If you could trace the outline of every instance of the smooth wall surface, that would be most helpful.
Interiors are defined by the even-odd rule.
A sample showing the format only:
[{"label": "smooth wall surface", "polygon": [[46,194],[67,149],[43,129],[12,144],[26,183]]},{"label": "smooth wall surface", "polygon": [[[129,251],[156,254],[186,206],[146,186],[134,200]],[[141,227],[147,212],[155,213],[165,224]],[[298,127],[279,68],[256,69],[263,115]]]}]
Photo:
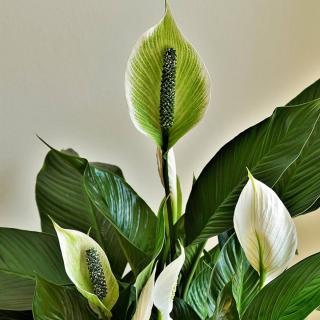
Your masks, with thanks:
[{"label": "smooth wall surface", "polygon": [[[86,0],[0,0],[0,225],[39,231],[39,222],[34,196],[35,179],[48,149],[36,139],[36,133],[57,148],[72,147],[87,158],[117,164],[122,168],[128,181],[155,210],[163,195],[156,168],[155,148],[151,141],[136,131],[129,118],[124,93],[124,73],[127,59],[138,36],[161,19],[164,7],[163,1],[138,0],[132,1]],[[204,120],[176,145],[177,166],[186,199],[190,189],[193,172],[197,175],[221,146],[241,131],[270,115],[275,107],[283,105],[305,87],[320,77],[320,0],[244,0],[240,1],[202,0],[171,0],[173,12],[177,22],[187,37],[198,50],[206,64],[212,79],[212,100]],[[296,219],[299,235],[299,259],[320,250],[320,216],[316,213]]]}]

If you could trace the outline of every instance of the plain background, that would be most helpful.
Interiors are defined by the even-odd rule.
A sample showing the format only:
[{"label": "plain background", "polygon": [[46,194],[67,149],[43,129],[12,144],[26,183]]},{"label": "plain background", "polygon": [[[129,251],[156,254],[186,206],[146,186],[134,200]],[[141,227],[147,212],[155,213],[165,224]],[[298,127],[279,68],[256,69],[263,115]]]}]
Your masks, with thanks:
[{"label": "plain background", "polygon": [[[42,164],[47,148],[35,138],[36,132],[55,148],[72,147],[86,158],[117,164],[122,168],[128,181],[152,208],[156,209],[163,195],[156,168],[155,147],[149,139],[137,132],[130,121],[124,94],[124,75],[127,59],[138,37],[161,18],[164,8],[163,1],[137,0],[89,0],[0,0],[0,221],[0,225],[39,231],[39,221],[34,196],[34,188],[36,175]],[[196,176],[222,145],[241,131],[270,115],[275,107],[283,105],[320,76],[320,0],[314,0],[200,0],[172,0],[172,9],[177,22],[186,36],[193,44],[204,60],[212,78],[212,99],[204,120],[178,143],[175,148],[178,171],[181,178],[185,199],[190,190],[193,172]],[[296,219],[299,236],[299,259],[320,250],[320,216],[315,213]],[[320,313],[311,319],[320,318]]]}]

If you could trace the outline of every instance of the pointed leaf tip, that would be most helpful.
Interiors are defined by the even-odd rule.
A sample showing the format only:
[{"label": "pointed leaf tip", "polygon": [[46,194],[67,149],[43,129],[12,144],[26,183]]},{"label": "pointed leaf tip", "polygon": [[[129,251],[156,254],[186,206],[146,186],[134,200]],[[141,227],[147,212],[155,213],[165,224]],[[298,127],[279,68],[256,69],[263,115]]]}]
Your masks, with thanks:
[{"label": "pointed leaf tip", "polygon": [[269,282],[276,277],[286,269],[297,248],[297,235],[294,223],[287,209],[274,191],[266,185],[253,177],[248,170],[249,179],[241,193],[235,208],[234,219],[234,227],[240,243],[252,267],[259,272],[261,280],[261,286],[265,281]]}]

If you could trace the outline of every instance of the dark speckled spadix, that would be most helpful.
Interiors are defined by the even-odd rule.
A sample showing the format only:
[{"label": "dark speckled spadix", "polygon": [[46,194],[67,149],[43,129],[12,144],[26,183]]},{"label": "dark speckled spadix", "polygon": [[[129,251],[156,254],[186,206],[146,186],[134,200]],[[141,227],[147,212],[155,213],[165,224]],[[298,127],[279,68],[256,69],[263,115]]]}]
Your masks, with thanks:
[{"label": "dark speckled spadix", "polygon": [[162,74],[161,86],[160,95],[160,123],[162,128],[167,130],[171,128],[173,124],[174,120],[175,89],[176,65],[177,61],[176,50],[172,48],[166,50],[164,56]]},{"label": "dark speckled spadix", "polygon": [[89,273],[91,282],[94,292],[99,299],[102,300],[106,297],[107,293],[107,289],[106,282],[102,266],[99,255],[96,249],[92,248],[86,250],[86,259]]}]

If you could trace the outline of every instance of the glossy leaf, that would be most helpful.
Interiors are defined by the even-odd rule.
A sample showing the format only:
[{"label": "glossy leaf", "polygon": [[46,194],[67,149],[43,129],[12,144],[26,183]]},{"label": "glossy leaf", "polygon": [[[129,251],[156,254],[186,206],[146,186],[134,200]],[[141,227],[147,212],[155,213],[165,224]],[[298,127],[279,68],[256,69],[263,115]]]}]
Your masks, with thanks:
[{"label": "glossy leaf", "polygon": [[183,265],[185,258],[185,252],[183,247],[181,245],[181,252],[179,256],[173,261],[165,267],[156,280],[154,290],[154,304],[161,313],[163,320],[171,320],[170,315],[173,308],[173,301],[175,294],[179,275]]},{"label": "glossy leaf", "polygon": [[[49,216],[64,228],[75,229],[87,233],[90,228],[90,236],[96,240],[108,253],[110,263],[118,277],[121,277],[127,261],[120,247],[117,233],[109,222],[105,218],[90,202],[84,188],[84,174],[85,168],[89,165],[86,159],[79,157],[73,150],[69,150],[62,152],[52,149],[47,155],[44,164],[37,177],[36,190],[36,200],[40,214],[42,230],[49,233],[56,234]],[[98,167],[103,171],[110,171],[122,176],[121,170],[117,167],[111,165],[98,163],[93,163],[92,166]],[[117,252],[113,249],[117,247]]]},{"label": "glossy leaf", "polygon": [[195,310],[200,319],[207,319],[207,317],[210,313],[209,308],[209,300],[210,288],[211,278],[213,267],[207,264],[204,264],[201,270],[194,277],[192,281],[186,298],[186,302]]},{"label": "glossy leaf", "polygon": [[54,223],[54,226],[58,236],[66,272],[71,280],[79,291],[88,301],[95,312],[104,314],[107,318],[111,318],[111,309],[115,304],[119,296],[119,287],[116,279],[113,274],[106,254],[97,242],[84,233],[75,230],[65,229]]},{"label": "glossy leaf", "polygon": [[58,286],[37,278],[36,289],[33,304],[33,312],[35,319],[40,320],[80,320],[92,320],[98,318],[89,309],[88,305],[84,298],[80,295],[74,287],[66,286]]},{"label": "glossy leaf", "polygon": [[[230,229],[233,224],[233,212],[240,193],[246,181],[246,167],[248,167],[256,178],[271,187],[275,185],[283,174],[300,155],[303,149],[308,142],[318,124],[320,111],[320,99],[294,107],[281,107],[276,109],[271,117],[248,129],[224,146],[206,166],[195,183],[188,201],[186,211],[186,223],[187,243],[202,241],[212,236]],[[306,202],[300,205],[308,207],[310,203]],[[286,205],[288,199],[282,199]],[[314,168],[308,167],[308,171]]]},{"label": "glossy leaf", "polygon": [[200,319],[192,308],[185,302],[181,299],[177,298],[175,299],[174,300],[173,310],[171,314],[171,315],[173,319],[179,319],[196,320],[200,320]]},{"label": "glossy leaf", "polygon": [[303,260],[286,271],[267,285],[254,299],[246,311],[242,319],[247,320],[257,319],[262,320],[291,320],[304,319],[315,309],[320,305],[320,258],[320,254],[318,253]]},{"label": "glossy leaf", "polygon": [[[38,276],[57,284],[67,284],[71,282],[64,271],[64,267],[57,238],[54,236],[42,233],[6,228],[0,228],[0,273],[5,272],[15,276],[33,280]],[[17,281],[13,279],[14,284]]]},{"label": "glossy leaf", "polygon": [[235,235],[233,235],[228,240],[222,249],[213,270],[211,277],[211,295],[216,304],[218,303],[219,295],[230,281],[231,281],[233,294],[239,314],[242,314],[251,301],[259,291],[259,276],[255,270],[250,265]]},{"label": "glossy leaf", "polygon": [[[182,281],[186,282],[189,278],[191,274],[191,270],[195,263],[197,264],[190,286],[186,294],[186,301],[196,312],[201,319],[206,319],[208,315],[211,316],[215,307],[209,293],[210,289],[212,271],[219,255],[220,251],[219,247],[217,246],[213,248],[207,253],[203,248],[203,244],[198,244],[194,245],[191,245],[186,248],[186,259],[182,271]],[[198,262],[199,254],[203,253]]]},{"label": "glossy leaf", "polygon": [[287,268],[297,249],[297,232],[293,220],[285,206],[274,191],[266,185],[253,177],[249,171],[249,180],[243,189],[235,208],[234,219],[234,228],[240,243],[250,263],[257,272],[259,272],[261,280],[261,285],[263,285],[265,280],[268,282],[275,278]]},{"label": "glossy leaf", "polygon": [[88,167],[85,173],[85,186],[90,199],[95,206],[114,227],[121,236],[121,242],[132,269],[136,275],[151,261],[157,242],[157,226],[158,222],[157,218],[150,208],[122,178],[110,172],[103,171],[94,167]]},{"label": "glossy leaf", "polygon": [[1,286],[0,295],[0,309],[15,310],[21,311],[22,310],[31,310],[32,306],[32,301],[34,293],[35,286],[35,282],[31,279],[25,278],[19,276],[4,272],[0,272],[0,282]]},{"label": "glossy leaf", "polygon": [[187,132],[201,119],[209,101],[209,78],[206,70],[197,53],[187,40],[183,37],[174,20],[168,7],[166,7],[165,15],[159,24],[147,31],[138,41],[129,59],[126,72],[125,83],[126,95],[131,118],[135,126],[143,133],[151,137],[160,148],[163,144],[162,137],[162,131],[160,123],[160,93],[164,56],[167,49],[172,48],[176,51],[175,99],[173,117],[173,124],[169,131],[169,141],[168,150]]}]

